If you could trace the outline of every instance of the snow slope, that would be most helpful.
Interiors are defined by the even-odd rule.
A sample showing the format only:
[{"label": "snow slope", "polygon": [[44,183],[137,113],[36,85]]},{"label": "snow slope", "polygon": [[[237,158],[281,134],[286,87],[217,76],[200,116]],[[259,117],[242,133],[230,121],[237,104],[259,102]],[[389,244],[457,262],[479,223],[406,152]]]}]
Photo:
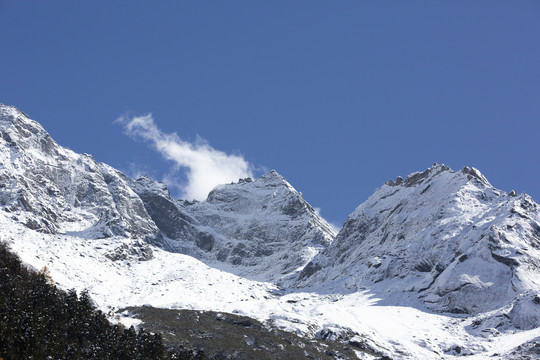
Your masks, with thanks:
[{"label": "snow slope", "polygon": [[[134,180],[87,155],[79,155],[56,144],[41,126],[13,107],[0,105],[0,241],[5,241],[28,264],[40,270],[46,265],[57,284],[64,288],[88,289],[98,306],[112,314],[122,307],[147,304],[164,308],[212,310],[242,314],[302,335],[342,341],[396,359],[443,359],[466,355],[470,358],[527,358],[540,339],[540,295],[538,271],[540,220],[537,204],[527,195],[508,194],[493,188],[477,169],[468,168],[455,172],[441,164],[385,184],[351,214],[336,238],[332,229],[285,179],[274,171],[255,180],[243,179],[236,183],[217,187],[204,202],[189,202],[172,199],[165,185],[145,177]],[[125,313],[121,321],[134,322]],[[359,359],[370,357],[358,351]]]}]

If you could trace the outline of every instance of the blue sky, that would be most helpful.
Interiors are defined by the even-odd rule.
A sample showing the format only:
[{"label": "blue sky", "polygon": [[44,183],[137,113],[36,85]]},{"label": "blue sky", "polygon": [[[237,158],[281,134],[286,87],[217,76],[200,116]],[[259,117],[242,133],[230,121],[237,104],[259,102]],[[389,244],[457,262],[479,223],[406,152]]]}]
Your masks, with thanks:
[{"label": "blue sky", "polygon": [[132,175],[142,173],[171,182],[177,195],[186,193],[181,187],[191,185],[184,169],[146,135],[126,135],[126,121],[149,114],[162,139],[172,139],[194,149],[210,149],[227,156],[242,158],[249,166],[249,173],[257,176],[272,168],[283,174],[326,219],[339,224],[384,181],[428,168],[433,162],[444,163],[457,170],[467,165],[479,168],[496,188],[528,193],[540,201],[538,154],[540,150],[540,1],[226,1],[0,1],[0,102],[15,105],[41,123],[59,143],[81,153],[85,152]]}]

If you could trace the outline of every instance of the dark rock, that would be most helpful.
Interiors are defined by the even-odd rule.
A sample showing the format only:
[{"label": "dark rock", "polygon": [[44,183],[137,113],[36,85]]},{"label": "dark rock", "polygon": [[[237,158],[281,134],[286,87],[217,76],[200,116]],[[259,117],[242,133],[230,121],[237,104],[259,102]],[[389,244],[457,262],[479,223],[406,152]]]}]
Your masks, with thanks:
[{"label": "dark rock", "polygon": [[503,264],[512,268],[517,267],[519,264],[519,262],[515,259],[498,255],[496,254],[492,251],[491,254],[494,260],[495,260]]},{"label": "dark rock", "polygon": [[[158,228],[169,238],[174,239],[185,236],[189,233],[193,231],[189,216],[185,214],[176,206],[165,185],[161,184],[163,188],[161,192],[149,190],[151,189],[148,185],[148,181],[154,181],[147,178],[141,178],[136,181],[139,186],[134,186],[134,190],[141,199],[147,212]],[[155,186],[159,186],[157,183]]]},{"label": "dark rock", "polygon": [[403,184],[407,187],[411,187],[422,183],[424,179],[426,179],[430,174],[432,169],[428,169],[423,172],[410,175],[405,179],[405,184]]},{"label": "dark rock", "polygon": [[455,307],[457,308],[448,309],[450,310],[447,312],[454,314],[469,314],[469,311],[467,309],[459,308]]},{"label": "dark rock", "polygon": [[300,198],[293,198],[286,204],[282,207],[282,210],[284,214],[291,216],[296,216],[300,215],[305,212],[305,208],[304,203]]},{"label": "dark rock", "polygon": [[216,258],[218,261],[225,262],[227,259],[229,255],[229,251],[226,249],[222,249],[216,254]]},{"label": "dark rock", "polygon": [[313,262],[309,262],[300,273],[299,280],[301,280],[304,278],[310,277],[318,271],[322,269],[322,267],[320,265]]},{"label": "dark rock", "polygon": [[115,249],[104,255],[111,260],[116,261],[130,260],[147,261],[153,259],[153,251],[146,243],[138,243],[129,245],[127,244],[123,244],[119,246]]},{"label": "dark rock", "polygon": [[231,252],[232,255],[238,255],[243,256],[247,255],[246,248],[247,248],[246,244],[242,243],[240,243],[236,245]]},{"label": "dark rock", "polygon": [[423,260],[415,266],[415,270],[419,271],[420,272],[431,272],[432,268],[433,270],[433,265],[430,261],[426,260]]},{"label": "dark rock", "polygon": [[197,234],[196,239],[196,245],[201,249],[208,252],[211,251],[214,245],[215,240],[213,236],[212,235],[208,233],[201,232]]}]

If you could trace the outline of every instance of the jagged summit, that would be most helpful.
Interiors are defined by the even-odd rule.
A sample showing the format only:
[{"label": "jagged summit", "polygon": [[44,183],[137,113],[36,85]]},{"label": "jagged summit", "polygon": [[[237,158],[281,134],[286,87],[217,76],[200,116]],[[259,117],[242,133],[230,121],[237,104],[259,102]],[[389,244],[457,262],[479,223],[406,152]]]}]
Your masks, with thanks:
[{"label": "jagged summit", "polygon": [[258,178],[254,180],[250,177],[246,178],[242,178],[235,182],[229,184],[225,184],[219,185],[209,193],[206,201],[213,201],[213,198],[217,192],[218,193],[225,191],[229,188],[234,188],[240,185],[246,185],[252,183],[254,187],[259,188],[270,188],[281,187],[286,188],[294,192],[297,192],[288,181],[281,175],[275,170],[271,170],[271,171],[267,173],[262,175]]},{"label": "jagged summit", "polygon": [[398,177],[394,180],[388,181],[382,186],[364,203],[357,207],[349,217],[352,217],[359,212],[366,212],[370,205],[376,207],[383,204],[390,204],[396,201],[406,203],[413,201],[418,202],[418,207],[427,205],[435,207],[445,205],[444,202],[454,197],[467,194],[476,194],[485,192],[484,199],[486,199],[489,194],[492,199],[492,194],[506,194],[505,192],[495,189],[483,175],[480,171],[474,168],[466,167],[456,172],[444,164],[439,164],[435,163],[433,166],[421,172],[414,172],[408,175],[405,179]]},{"label": "jagged summit", "polygon": [[284,184],[288,184],[283,176],[279,174],[275,169],[272,170],[266,174],[261,176],[260,179],[268,183]]},{"label": "jagged summit", "polygon": [[11,105],[5,105],[0,103],[0,129],[3,139],[13,150],[20,149],[28,150],[33,149],[49,155],[58,155],[53,153],[57,148],[58,145],[54,141],[38,122],[32,120],[23,112],[17,108]]},{"label": "jagged summit", "polygon": [[470,176],[471,176],[477,179],[482,182],[486,185],[492,187],[492,186],[482,173],[477,169],[473,167],[470,168],[466,166],[460,171],[463,173],[468,175],[468,179],[471,180]]},{"label": "jagged summit", "polygon": [[[434,163],[431,167],[422,172],[414,172],[410,174],[403,181],[403,178],[399,176],[394,180],[385,181],[385,185],[392,186],[402,186],[409,187],[418,185],[423,183],[428,177],[433,176],[445,171],[454,172],[454,171],[444,164],[440,164]],[[473,167],[466,166],[460,171],[462,174],[466,174],[468,179],[471,180],[475,178],[483,183],[488,186],[492,186],[489,182],[479,170]]]},{"label": "jagged summit", "polygon": [[220,185],[210,192],[205,203],[218,204],[219,208],[224,208],[239,213],[249,213],[255,211],[261,211],[271,208],[277,211],[294,217],[303,214],[308,214],[315,215],[313,208],[304,200],[302,194],[290,185],[277,171],[273,170],[265,174],[254,180],[250,178],[244,179],[240,179],[238,183]]},{"label": "jagged summit", "polygon": [[[0,114],[2,114],[3,121],[15,121],[17,118],[17,114],[21,114],[22,115],[29,120],[29,116],[21,110],[16,107],[17,106],[0,103]],[[33,120],[28,121],[33,122],[40,126],[42,126],[38,123]],[[11,117],[8,115],[12,115]]]}]

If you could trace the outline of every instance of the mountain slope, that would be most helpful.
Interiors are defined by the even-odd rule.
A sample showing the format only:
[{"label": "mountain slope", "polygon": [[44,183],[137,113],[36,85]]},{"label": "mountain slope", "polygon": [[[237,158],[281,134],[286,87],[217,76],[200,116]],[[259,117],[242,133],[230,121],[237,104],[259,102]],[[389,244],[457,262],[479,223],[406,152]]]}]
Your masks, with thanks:
[{"label": "mountain slope", "polygon": [[0,358],[16,359],[110,359],[114,360],[125,359],[207,359],[201,354],[197,357],[192,350],[165,349],[161,334],[151,334],[141,329],[137,332],[132,328],[128,329],[109,322],[105,314],[95,308],[87,293],[83,293],[79,296],[75,291],[64,292],[55,286],[46,271],[39,272],[29,269],[8,249],[4,243],[0,243],[0,324]]},{"label": "mountain slope", "polygon": [[146,212],[142,202],[124,180],[119,172],[107,165],[98,163],[89,155],[80,155],[58,145],[38,123],[29,119],[24,113],[11,106],[0,105],[0,185],[1,189],[0,206],[6,211],[12,213],[14,218],[33,229],[49,233],[63,233],[80,232],[85,238],[97,238],[118,235],[142,238],[154,235],[158,229]]},{"label": "mountain slope", "polygon": [[[466,168],[456,172],[443,165],[435,165],[423,172],[410,174],[405,180],[400,178],[385,184],[351,214],[333,243],[313,260],[303,271],[297,284],[308,286],[339,281],[345,289],[368,288],[382,293],[391,290],[397,292],[395,299],[403,304],[403,296],[420,299],[429,309],[453,313],[476,314],[502,308],[518,298],[527,297],[526,303],[532,302],[540,288],[540,213],[538,205],[527,195],[508,194],[493,187],[477,169]],[[513,324],[522,328],[536,327],[540,318],[539,308],[532,306],[527,308],[525,316],[514,306]]]}]

